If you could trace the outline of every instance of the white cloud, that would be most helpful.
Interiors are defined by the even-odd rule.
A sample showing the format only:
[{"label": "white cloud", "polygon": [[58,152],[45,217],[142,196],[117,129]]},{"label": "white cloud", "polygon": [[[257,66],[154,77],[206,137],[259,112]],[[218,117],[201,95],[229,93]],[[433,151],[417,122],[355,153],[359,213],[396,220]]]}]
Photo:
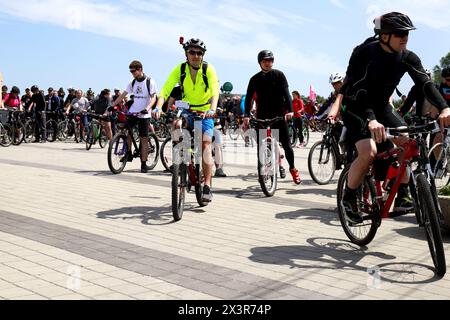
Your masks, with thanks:
[{"label": "white cloud", "polygon": [[335,6],[342,9],[346,9],[346,6],[340,1],[342,0],[330,0],[331,3]]},{"label": "white cloud", "polygon": [[[114,3],[103,0],[23,0],[19,2],[0,0],[0,12],[31,22],[51,24],[110,37],[115,37],[149,45],[166,50],[179,50],[178,36],[202,38],[207,44],[209,55],[216,58],[254,63],[257,50],[271,48],[277,53],[278,61],[281,66],[312,73],[322,74],[339,68],[330,56],[320,52],[307,55],[292,43],[286,43],[271,29],[296,27],[312,20],[278,8],[265,6],[256,1],[246,0],[225,0],[218,2],[211,0],[198,0],[194,1],[182,0],[124,0]],[[189,16],[189,12],[196,13]]]},{"label": "white cloud", "polygon": [[[370,0],[369,3],[367,12],[370,16],[369,20],[373,20],[373,17],[380,14],[392,11],[396,11],[404,13],[408,15],[416,26],[422,24],[434,29],[447,32],[450,32],[450,1],[446,0],[429,0],[425,1],[419,0],[398,0],[394,1],[388,0]],[[370,27],[373,28],[373,23]]]}]

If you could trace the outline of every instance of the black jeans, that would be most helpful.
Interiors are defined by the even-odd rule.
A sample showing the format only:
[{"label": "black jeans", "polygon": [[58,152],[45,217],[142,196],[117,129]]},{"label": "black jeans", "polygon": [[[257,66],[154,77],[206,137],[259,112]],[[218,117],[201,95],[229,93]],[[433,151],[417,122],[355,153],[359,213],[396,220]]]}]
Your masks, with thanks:
[{"label": "black jeans", "polygon": [[302,143],[304,142],[303,129],[303,121],[301,117],[297,118],[293,118],[293,123],[295,128],[298,130],[299,142]]},{"label": "black jeans", "polygon": [[35,131],[35,138],[36,140],[40,140],[41,139],[46,140],[46,127],[45,129],[46,121],[46,114],[41,111],[35,111],[35,118],[36,122]]}]

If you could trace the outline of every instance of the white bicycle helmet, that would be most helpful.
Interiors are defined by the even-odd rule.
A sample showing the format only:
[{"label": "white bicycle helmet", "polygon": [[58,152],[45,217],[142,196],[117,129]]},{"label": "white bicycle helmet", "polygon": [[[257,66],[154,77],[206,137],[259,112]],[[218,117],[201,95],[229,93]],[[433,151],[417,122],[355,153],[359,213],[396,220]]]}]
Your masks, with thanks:
[{"label": "white bicycle helmet", "polygon": [[345,75],[343,75],[343,74],[339,72],[334,72],[336,73],[332,73],[329,80],[330,82],[330,84],[332,84],[334,83],[343,81],[345,77]]}]

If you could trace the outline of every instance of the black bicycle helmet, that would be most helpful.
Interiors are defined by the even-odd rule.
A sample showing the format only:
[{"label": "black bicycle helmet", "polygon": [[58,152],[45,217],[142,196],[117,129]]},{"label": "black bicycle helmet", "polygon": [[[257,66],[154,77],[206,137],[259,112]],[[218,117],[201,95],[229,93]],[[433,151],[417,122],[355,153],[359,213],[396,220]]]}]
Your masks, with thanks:
[{"label": "black bicycle helmet", "polygon": [[274,57],[273,52],[269,50],[264,50],[260,52],[259,51],[258,58],[258,63],[262,63],[260,62],[266,59],[272,59],[273,61]]},{"label": "black bicycle helmet", "polygon": [[184,50],[188,50],[190,48],[198,48],[205,52],[207,51],[205,43],[201,40],[197,38],[195,39],[193,38],[189,40],[186,43],[182,44],[184,49]]},{"label": "black bicycle helmet", "polygon": [[446,78],[450,77],[450,66],[443,68],[441,74],[442,78]]},{"label": "black bicycle helmet", "polygon": [[16,94],[20,94],[20,90],[17,86],[13,86],[11,90],[11,93]]},{"label": "black bicycle helmet", "polygon": [[375,34],[379,34],[383,33],[386,34],[390,34],[401,31],[408,31],[417,29],[413,24],[411,20],[407,15],[397,12],[391,12],[378,17],[374,20],[375,28]]},{"label": "black bicycle helmet", "polygon": [[39,91],[39,87],[37,85],[33,85],[31,88],[31,91],[34,92]]}]

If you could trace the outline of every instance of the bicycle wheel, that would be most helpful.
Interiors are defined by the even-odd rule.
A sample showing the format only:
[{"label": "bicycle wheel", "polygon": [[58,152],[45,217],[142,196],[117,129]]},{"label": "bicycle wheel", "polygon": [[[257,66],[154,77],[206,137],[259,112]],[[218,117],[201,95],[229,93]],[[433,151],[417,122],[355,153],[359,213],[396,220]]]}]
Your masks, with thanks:
[{"label": "bicycle wheel", "polygon": [[86,146],[86,150],[90,150],[93,144],[95,144],[96,137],[95,136],[95,132],[97,129],[93,123],[92,121],[89,129],[89,133],[85,139]]},{"label": "bicycle wheel", "polygon": [[297,142],[297,131],[295,127],[291,124],[288,127],[288,134],[289,142],[291,146],[291,147],[295,147],[295,146]]},{"label": "bicycle wheel", "polygon": [[309,135],[309,130],[308,126],[303,126],[303,131],[304,143],[304,147],[308,147],[307,146],[309,142],[310,134]]},{"label": "bicycle wheel", "polygon": [[263,146],[264,150],[260,150],[258,154],[258,179],[262,189],[263,193],[268,197],[272,197],[275,193],[277,185],[277,164],[276,149],[275,140],[269,140],[265,139],[260,146]]},{"label": "bicycle wheel", "polygon": [[357,197],[357,204],[359,212],[363,214],[363,222],[359,224],[355,224],[349,221],[341,204],[345,188],[347,185],[348,174],[350,166],[348,166],[342,172],[339,179],[337,189],[337,203],[339,218],[345,233],[352,243],[362,246],[369,244],[373,239],[381,222],[380,212],[376,200],[376,190],[372,180],[368,177],[365,179],[363,184],[358,188]]},{"label": "bicycle wheel", "polygon": [[440,228],[438,220],[437,213],[433,200],[433,196],[430,187],[430,185],[425,174],[422,173],[417,176],[417,191],[420,208],[424,222],[425,231],[428,244],[437,275],[442,277],[446,272],[446,265],[445,256]]},{"label": "bicycle wheel", "polygon": [[57,125],[55,121],[53,120],[48,120],[46,123],[47,137],[47,141],[49,142],[53,142],[56,140],[57,136]]},{"label": "bicycle wheel", "polygon": [[411,174],[411,176],[409,180],[409,187],[410,193],[413,203],[413,207],[415,208],[415,212],[416,220],[419,226],[423,227],[423,218],[422,213],[420,209],[418,197],[416,188],[412,175],[414,174]]},{"label": "bicycle wheel", "polygon": [[448,156],[450,155],[450,151],[448,147],[447,152],[442,149],[443,143],[436,143],[431,149],[428,154],[429,159],[433,154],[438,153],[437,159],[434,171],[433,173],[435,178],[435,185],[438,190],[447,185],[450,181],[449,172],[448,167],[450,164],[448,160]]},{"label": "bicycle wheel", "polygon": [[229,134],[230,139],[235,140],[235,142],[238,138],[240,133],[239,130],[240,130],[239,126],[235,123],[233,123],[230,127],[228,132]]},{"label": "bicycle wheel", "polygon": [[331,181],[334,176],[336,168],[336,156],[334,151],[331,145],[327,144],[322,141],[317,141],[311,148],[308,158],[308,168],[310,175],[315,182],[320,185],[326,185]]},{"label": "bicycle wheel", "polygon": [[20,145],[23,141],[25,136],[25,129],[24,125],[20,122],[16,122],[11,128],[12,140],[12,144],[18,146],[16,145]]},{"label": "bicycle wheel", "polygon": [[0,124],[0,145],[4,147],[7,147],[11,145],[12,143],[12,134],[11,127],[7,124]]},{"label": "bicycle wheel", "polygon": [[186,164],[182,163],[180,164],[174,164],[172,174],[172,183],[171,181],[172,189],[172,210],[174,221],[177,221],[181,220],[183,214],[185,199],[187,184],[187,168]]},{"label": "bicycle wheel", "polygon": [[203,201],[203,193],[202,178],[201,173],[200,166],[201,165],[197,164],[195,166],[195,173],[197,177],[195,187],[195,192],[197,203],[198,203],[200,207],[204,207],[208,205],[208,202]]},{"label": "bicycle wheel", "polygon": [[120,133],[114,137],[109,145],[108,152],[108,165],[112,173],[116,174],[120,174],[124,169],[128,160],[123,158],[126,157],[128,148],[127,145],[127,135]]},{"label": "bicycle wheel", "polygon": [[24,142],[29,143],[31,142],[34,136],[35,128],[35,124],[32,120],[28,120],[25,124],[25,133]]},{"label": "bicycle wheel", "polygon": [[148,162],[147,167],[148,165],[149,170],[151,170],[157,165],[159,158],[159,141],[156,135],[152,133],[149,134],[148,145]]},{"label": "bicycle wheel", "polygon": [[99,144],[101,148],[105,148],[108,144],[109,141],[107,136],[106,133],[105,129],[101,126],[101,130],[99,138],[98,137]]},{"label": "bicycle wheel", "polygon": [[171,172],[171,168],[170,167],[172,164],[172,151],[173,153],[172,141],[171,137],[168,137],[162,144],[160,150],[160,156],[161,162],[164,167],[167,171]]}]

